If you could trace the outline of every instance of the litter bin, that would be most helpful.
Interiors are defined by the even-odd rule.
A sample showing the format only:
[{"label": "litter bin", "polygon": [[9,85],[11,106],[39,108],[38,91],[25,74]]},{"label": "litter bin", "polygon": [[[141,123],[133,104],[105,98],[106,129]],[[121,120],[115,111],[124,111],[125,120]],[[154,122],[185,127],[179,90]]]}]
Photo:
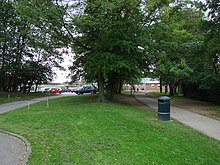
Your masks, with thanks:
[{"label": "litter bin", "polygon": [[166,96],[160,96],[158,99],[158,119],[161,120],[166,121],[170,120],[170,98]]}]

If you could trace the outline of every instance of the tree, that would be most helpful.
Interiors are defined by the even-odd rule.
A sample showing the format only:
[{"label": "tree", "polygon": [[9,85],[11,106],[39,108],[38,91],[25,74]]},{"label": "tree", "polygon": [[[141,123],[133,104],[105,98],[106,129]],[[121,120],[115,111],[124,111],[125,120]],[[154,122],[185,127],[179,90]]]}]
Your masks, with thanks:
[{"label": "tree", "polygon": [[1,1],[0,3],[1,9],[1,14],[2,18],[0,22],[0,34],[1,32],[0,43],[1,47],[0,48],[1,56],[0,58],[1,62],[1,66],[0,70],[2,78],[1,80],[3,80],[1,83],[2,90],[15,90],[15,87],[18,80],[17,79],[16,75],[18,74],[22,60],[23,59],[22,55],[24,48],[25,43],[26,44],[27,40],[27,36],[26,29],[28,28],[26,22],[20,18],[17,14],[13,5],[13,2],[9,1]]},{"label": "tree", "polygon": [[136,1],[130,0],[125,2],[124,0],[114,1],[105,1],[98,0],[94,1],[87,1],[85,13],[77,17],[74,21],[75,28],[78,35],[74,38],[81,44],[73,43],[73,48],[76,54],[74,65],[71,69],[77,73],[83,70],[86,80],[97,80],[99,87],[99,101],[106,101],[104,94],[104,87],[107,82],[108,89],[108,99],[112,100],[118,83],[120,83],[124,80],[130,80],[135,77],[139,77],[147,58],[137,47],[142,44],[143,39],[143,14],[140,7],[140,1]]},{"label": "tree", "polygon": [[[28,73],[31,69],[23,66],[33,66],[29,64],[34,64],[35,68],[46,68],[48,72],[47,76],[42,78],[43,79],[51,80],[52,76],[52,67],[56,67],[61,68],[59,63],[63,60],[62,55],[65,52],[60,50],[68,45],[67,38],[62,29],[62,23],[60,23],[63,18],[65,9],[62,7],[53,3],[53,1],[29,1],[25,0],[19,1],[8,1],[4,0],[0,2],[1,11],[0,32],[0,69],[2,81],[0,81],[1,90],[6,91],[17,91],[19,84],[23,83],[24,87],[27,82],[31,82],[31,85],[34,81],[39,83],[42,81],[37,81],[37,78],[32,76]],[[42,69],[38,69],[41,70],[43,73]],[[34,75],[35,73],[31,73]]]},{"label": "tree", "polygon": [[153,67],[155,76],[160,78],[165,84],[169,84],[170,96],[176,94],[176,90],[183,80],[189,77],[193,72],[193,70],[188,59],[189,52],[195,42],[197,42],[197,33],[196,29],[198,26],[198,22],[200,22],[202,18],[202,13],[195,7],[188,7],[190,2],[191,1],[172,3],[172,6],[168,6],[162,9],[160,21],[154,24],[151,28],[150,32],[152,39],[150,52],[153,56]]},{"label": "tree", "polygon": [[[218,87],[220,83],[220,69],[219,65],[220,43],[220,36],[219,34],[220,30],[219,26],[220,24],[219,17],[219,13],[220,5],[219,1],[207,0],[204,6],[204,12],[208,13],[206,19],[204,19],[199,29],[201,36],[199,44],[198,43],[196,48],[195,45],[193,51],[191,52],[192,56],[190,57],[191,63],[193,67],[194,72],[194,76],[189,79],[185,83],[185,94],[194,98],[206,100],[210,101],[219,102],[219,95],[220,91],[219,91]],[[194,92],[192,92],[191,87],[194,87]]]},{"label": "tree", "polygon": [[20,75],[20,89],[24,89],[21,91],[26,92],[30,92],[32,86],[35,85],[35,91],[36,91],[39,84],[47,82],[48,78],[50,80],[52,80],[53,74],[51,70],[52,70],[49,65],[45,65],[38,63],[40,62],[32,61],[26,61],[26,63],[22,65],[22,69]]}]

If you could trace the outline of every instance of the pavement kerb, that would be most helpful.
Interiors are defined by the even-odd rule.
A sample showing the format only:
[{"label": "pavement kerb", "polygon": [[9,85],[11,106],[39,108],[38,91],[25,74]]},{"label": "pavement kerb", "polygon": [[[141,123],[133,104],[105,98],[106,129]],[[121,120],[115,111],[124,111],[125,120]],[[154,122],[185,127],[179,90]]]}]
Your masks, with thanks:
[{"label": "pavement kerb", "polygon": [[26,164],[31,153],[31,148],[30,144],[27,139],[19,135],[9,132],[2,130],[0,130],[0,133],[2,133],[6,135],[11,136],[20,140],[25,144],[26,152],[24,154],[22,159],[20,160],[22,165],[25,165]]}]

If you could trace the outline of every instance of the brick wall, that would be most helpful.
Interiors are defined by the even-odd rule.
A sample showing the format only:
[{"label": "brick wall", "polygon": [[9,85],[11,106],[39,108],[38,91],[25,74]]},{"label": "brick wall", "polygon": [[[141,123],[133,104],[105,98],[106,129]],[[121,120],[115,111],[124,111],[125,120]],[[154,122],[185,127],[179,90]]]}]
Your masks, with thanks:
[{"label": "brick wall", "polygon": [[[160,84],[156,83],[149,83],[145,84],[146,86],[146,90],[160,90]],[[136,89],[143,90],[144,90],[144,86],[142,85],[135,85],[135,89],[138,90]],[[129,85],[125,85],[127,86],[123,86],[123,90],[130,90],[131,86]],[[161,87],[164,89],[162,90],[165,90],[165,86]]]}]

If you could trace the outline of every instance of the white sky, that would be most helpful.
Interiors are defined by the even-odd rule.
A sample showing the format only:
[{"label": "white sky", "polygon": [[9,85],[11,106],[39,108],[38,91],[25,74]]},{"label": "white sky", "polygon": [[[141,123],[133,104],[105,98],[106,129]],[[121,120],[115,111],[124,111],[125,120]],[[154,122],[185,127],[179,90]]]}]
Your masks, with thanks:
[{"label": "white sky", "polygon": [[71,80],[68,78],[67,77],[70,72],[68,69],[68,67],[72,64],[73,58],[73,54],[71,53],[67,54],[69,55],[64,55],[64,62],[60,65],[63,66],[66,70],[67,71],[62,71],[58,69],[54,69],[54,71],[55,71],[57,75],[52,82],[57,83],[61,83]]}]

